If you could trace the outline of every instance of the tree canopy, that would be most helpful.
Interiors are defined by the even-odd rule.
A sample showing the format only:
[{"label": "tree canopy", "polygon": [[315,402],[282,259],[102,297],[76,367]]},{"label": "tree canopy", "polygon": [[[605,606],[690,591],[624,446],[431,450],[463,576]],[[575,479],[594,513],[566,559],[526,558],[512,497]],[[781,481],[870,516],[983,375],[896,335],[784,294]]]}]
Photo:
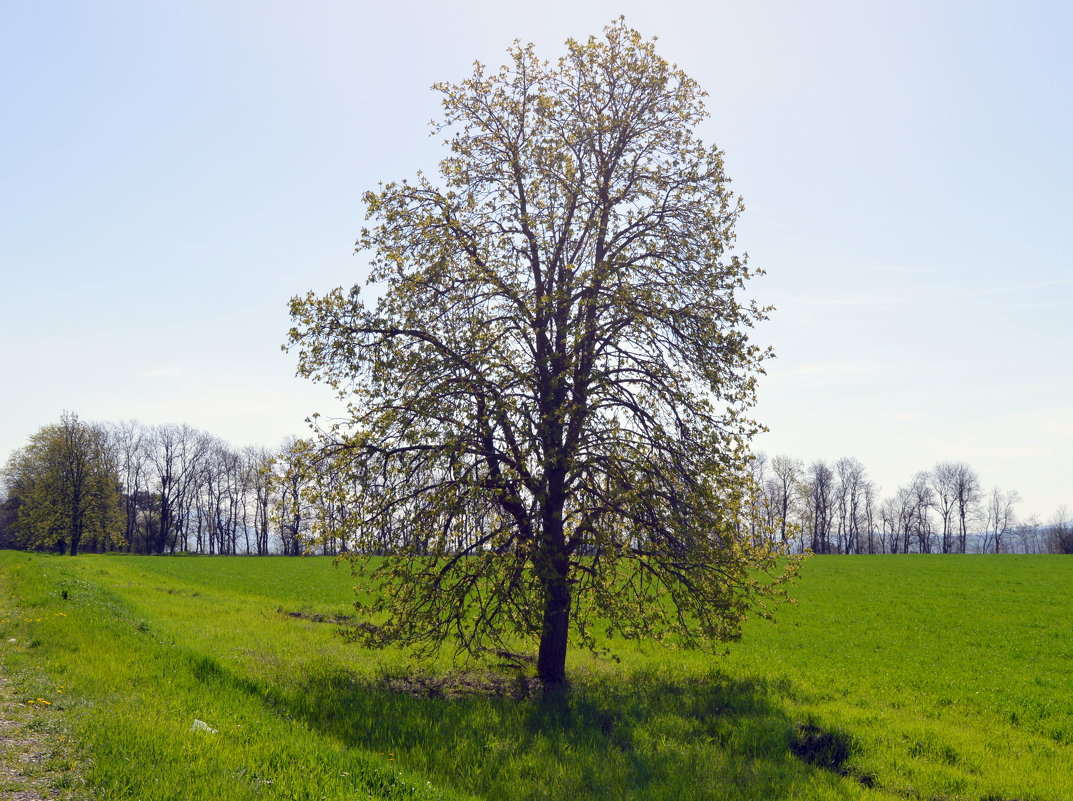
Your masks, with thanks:
[{"label": "tree canopy", "polygon": [[[706,116],[703,91],[620,18],[599,37],[566,42],[566,54],[554,64],[539,59],[532,46],[513,45],[508,65],[492,72],[477,63],[471,78],[437,85],[445,114],[434,130],[448,135],[439,184],[423,176],[365,193],[368,220],[356,247],[372,260],[369,281],[380,294],[367,306],[358,287],[292,299],[290,346],[298,352],[299,374],[331,385],[348,403],[347,418],[321,427],[309,470],[334,479],[309,484],[348,509],[338,520],[356,551],[356,569],[379,599],[359,606],[379,622],[362,632],[367,643],[406,643],[421,652],[450,640],[471,654],[538,641],[537,673],[546,683],[563,683],[569,638],[593,647],[599,634],[704,645],[737,637],[744,618],[781,580],[775,547],[743,534],[749,439],[759,428],[748,416],[765,351],[749,341],[748,331],[767,311],[740,294],[755,271],[732,248],[741,202],[729,189],[721,152],[701,142],[693,131]],[[369,561],[363,555],[387,551],[393,558]]]},{"label": "tree canopy", "polygon": [[84,538],[117,543],[122,541],[121,529],[120,486],[117,467],[104,429],[80,420],[75,414],[65,413],[59,424],[45,426],[35,433],[25,447],[12,453],[4,473],[9,508],[17,541],[26,547],[54,549],[76,555]]}]

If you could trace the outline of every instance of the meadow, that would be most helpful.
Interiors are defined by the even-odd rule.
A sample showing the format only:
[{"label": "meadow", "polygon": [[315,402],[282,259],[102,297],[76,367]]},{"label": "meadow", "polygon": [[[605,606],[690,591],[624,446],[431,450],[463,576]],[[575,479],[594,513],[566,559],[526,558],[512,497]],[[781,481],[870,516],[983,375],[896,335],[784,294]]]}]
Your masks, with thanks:
[{"label": "meadow", "polygon": [[47,733],[54,748],[44,764],[58,793],[107,801],[306,799],[908,799],[994,801],[1068,801],[1073,798],[1073,558],[1047,556],[908,556],[811,558],[803,564],[794,605],[779,608],[776,623],[756,619],[724,656],[615,643],[618,662],[572,652],[568,669],[573,689],[562,699],[539,699],[516,669],[492,666],[462,670],[448,658],[416,668],[402,651],[368,651],[340,636],[338,622],[351,612],[352,582],[348,569],[325,558],[54,556],[0,551],[0,668],[31,719],[28,726]]}]

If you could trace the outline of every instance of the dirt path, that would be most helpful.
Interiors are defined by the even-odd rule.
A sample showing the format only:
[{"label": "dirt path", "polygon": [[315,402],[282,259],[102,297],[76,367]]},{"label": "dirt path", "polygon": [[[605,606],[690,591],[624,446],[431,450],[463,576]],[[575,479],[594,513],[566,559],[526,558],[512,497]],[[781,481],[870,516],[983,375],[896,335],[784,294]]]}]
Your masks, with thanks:
[{"label": "dirt path", "polygon": [[31,730],[33,710],[13,697],[9,682],[0,674],[0,793],[13,801],[45,801],[50,797],[44,793],[46,780],[40,775],[40,766],[44,760],[46,747],[42,737]]},{"label": "dirt path", "polygon": [[38,716],[56,714],[44,708],[36,708],[15,695],[10,683],[4,675],[0,674],[0,796],[8,801],[71,801],[90,798],[84,791],[77,791],[72,787],[77,777],[69,768],[74,764],[65,756],[71,749],[67,742],[57,742],[55,734],[48,731],[55,728],[47,725]]}]

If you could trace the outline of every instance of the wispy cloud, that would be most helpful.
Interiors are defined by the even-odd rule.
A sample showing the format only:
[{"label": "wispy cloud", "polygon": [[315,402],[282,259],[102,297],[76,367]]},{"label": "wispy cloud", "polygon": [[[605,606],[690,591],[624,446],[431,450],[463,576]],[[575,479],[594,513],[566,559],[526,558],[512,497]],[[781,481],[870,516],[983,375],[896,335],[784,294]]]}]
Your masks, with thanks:
[{"label": "wispy cloud", "polygon": [[179,375],[183,372],[180,368],[172,367],[166,367],[164,368],[155,368],[140,372],[138,376],[145,378],[154,378],[174,376]]},{"label": "wispy cloud", "polygon": [[773,375],[782,377],[805,376],[812,377],[816,376],[829,377],[858,376],[864,374],[877,374],[886,371],[886,365],[877,362],[842,360],[835,360],[805,364],[785,371],[774,371]]},{"label": "wispy cloud", "polygon": [[1073,305],[1073,299],[1062,301],[1045,301],[995,304],[991,307],[998,309],[1034,309],[1057,308],[1067,308]]},{"label": "wispy cloud", "polygon": [[[982,468],[990,464],[990,471],[1004,469],[1016,476],[1024,473],[1025,465],[1055,465],[1055,472],[1062,475],[1061,460],[1073,444],[1073,407],[1047,407],[987,416],[958,425],[948,426],[944,433],[943,450],[960,455]],[[1017,477],[1012,482],[1026,489]]]},{"label": "wispy cloud", "polygon": [[[1073,300],[1054,297],[1054,291],[1073,286],[1073,279],[1064,278],[999,286],[962,288],[921,283],[912,287],[902,287],[886,292],[857,292],[799,295],[787,295],[775,298],[773,304],[784,312],[795,307],[848,308],[873,308],[935,303],[948,304],[999,298],[1006,300],[1001,306],[1007,308],[1063,307],[1072,304]],[[1032,297],[1032,293],[1046,292],[1046,297]]]},{"label": "wispy cloud", "polygon": [[913,413],[889,411],[882,414],[882,420],[891,423],[916,423],[921,421],[921,415]]},{"label": "wispy cloud", "polygon": [[1052,407],[1050,408],[1040,408],[1014,413],[997,418],[994,422],[996,428],[1000,431],[1037,436],[1055,445],[1053,438],[1073,437],[1073,407]]},{"label": "wispy cloud", "polygon": [[868,307],[901,305],[908,302],[908,298],[896,297],[889,294],[867,293],[858,294],[830,295],[793,295],[775,299],[774,304],[777,308],[784,309],[793,306],[850,307]]},{"label": "wispy cloud", "polygon": [[844,272],[863,274],[917,275],[930,273],[934,270],[925,267],[905,265],[887,265],[871,264],[867,265],[857,264],[842,264],[834,268]]},{"label": "wispy cloud", "polygon": [[[1005,298],[1008,302],[999,305],[1004,308],[1027,308],[1047,306],[1061,306],[1068,305],[1069,301],[1054,298],[1054,291],[1066,287],[1073,287],[1073,279],[1064,278],[988,287],[978,287],[962,290],[940,290],[932,293],[931,300],[947,303],[999,298]],[[1046,292],[1045,298],[1026,298],[1025,293]]]},{"label": "wispy cloud", "polygon": [[768,374],[770,379],[779,384],[812,387],[851,384],[859,385],[863,382],[881,377],[889,372],[889,366],[882,362],[859,360],[831,360],[804,364],[785,370],[771,369]]},{"label": "wispy cloud", "polygon": [[978,289],[970,292],[960,293],[960,297],[984,297],[1044,289],[1051,289],[1057,287],[1073,287],[1073,278],[1062,278],[996,287]]}]

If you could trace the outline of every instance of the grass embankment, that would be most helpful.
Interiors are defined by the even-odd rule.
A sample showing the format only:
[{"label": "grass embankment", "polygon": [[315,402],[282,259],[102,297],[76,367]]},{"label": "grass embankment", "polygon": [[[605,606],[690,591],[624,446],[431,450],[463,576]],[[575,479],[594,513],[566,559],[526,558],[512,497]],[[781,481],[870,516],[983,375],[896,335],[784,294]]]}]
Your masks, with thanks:
[{"label": "grass embankment", "polygon": [[[622,664],[597,662],[581,652],[571,657],[573,691],[559,703],[512,697],[515,687],[505,678],[501,697],[414,697],[391,679],[409,671],[403,653],[366,651],[339,638],[330,620],[349,611],[352,579],[325,559],[79,557],[70,559],[0,552],[0,658],[26,698],[50,701],[30,707],[46,726],[69,730],[82,745],[79,772],[100,799],[534,799],[538,798],[651,799],[1073,799],[1073,560],[1056,557],[948,557],[816,558],[804,564],[795,607],[783,608],[778,623],[750,622],[743,641],[719,658],[659,649],[621,648]],[[433,695],[449,665],[427,667]],[[219,732],[190,731],[196,718]]]}]

